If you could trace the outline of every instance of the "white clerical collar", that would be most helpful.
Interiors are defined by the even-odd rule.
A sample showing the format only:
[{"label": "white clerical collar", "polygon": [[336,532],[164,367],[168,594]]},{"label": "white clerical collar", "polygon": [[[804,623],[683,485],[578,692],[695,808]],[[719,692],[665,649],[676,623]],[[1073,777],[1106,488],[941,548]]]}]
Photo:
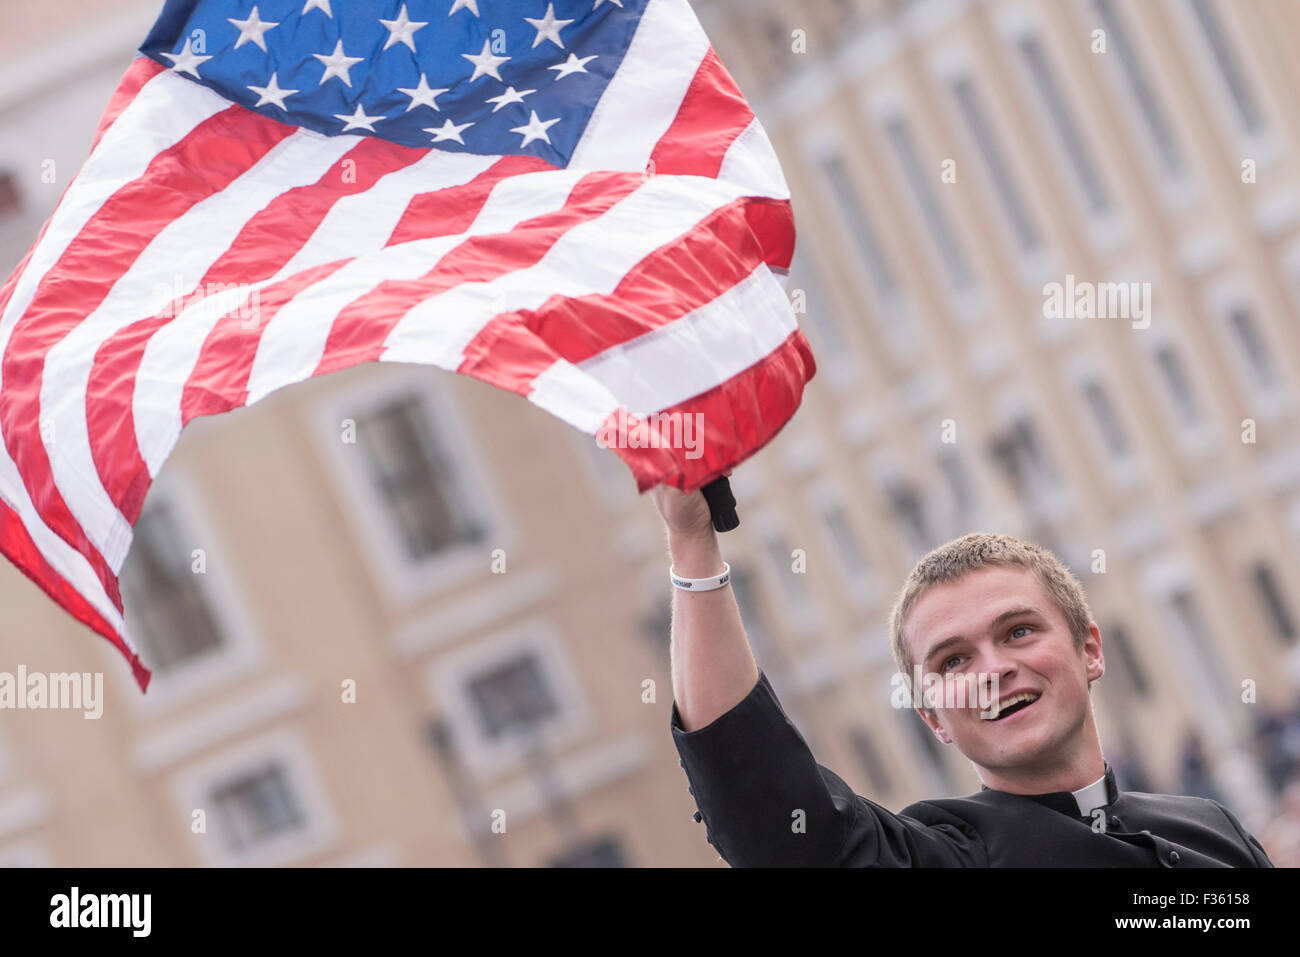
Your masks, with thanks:
[{"label": "white clerical collar", "polygon": [[1072,792],[1082,817],[1089,817],[1094,809],[1105,806],[1108,802],[1108,793],[1105,773],[1090,785]]}]

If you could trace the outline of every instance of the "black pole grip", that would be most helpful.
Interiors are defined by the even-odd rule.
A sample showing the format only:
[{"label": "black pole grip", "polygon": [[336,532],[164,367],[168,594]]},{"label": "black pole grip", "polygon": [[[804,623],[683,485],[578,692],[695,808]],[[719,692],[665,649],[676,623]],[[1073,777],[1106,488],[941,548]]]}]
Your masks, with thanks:
[{"label": "black pole grip", "polygon": [[728,477],[722,476],[702,487],[701,491],[709,506],[714,527],[717,532],[726,532],[739,526],[739,520],[736,509],[736,500],[731,489]]}]

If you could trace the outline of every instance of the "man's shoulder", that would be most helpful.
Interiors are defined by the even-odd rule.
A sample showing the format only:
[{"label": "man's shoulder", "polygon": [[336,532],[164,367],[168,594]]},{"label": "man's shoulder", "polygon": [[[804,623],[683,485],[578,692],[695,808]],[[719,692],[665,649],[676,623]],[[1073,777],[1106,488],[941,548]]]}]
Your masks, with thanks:
[{"label": "man's shoulder", "polygon": [[1213,825],[1222,825],[1226,818],[1236,828],[1236,823],[1223,805],[1213,799],[1191,795],[1127,791],[1122,791],[1121,800],[1130,806],[1155,813],[1172,813],[1189,820],[1202,820]]},{"label": "man's shoulder", "polygon": [[970,821],[977,818],[986,811],[988,806],[979,800],[979,795],[969,795],[962,797],[932,798],[916,802],[902,809],[901,815],[913,818],[929,825],[944,823],[952,823],[954,819],[962,821]]},{"label": "man's shoulder", "polygon": [[[954,817],[966,821],[974,821],[985,817],[991,812],[996,814],[1025,808],[1024,799],[998,790],[988,789],[963,796],[926,799],[907,806],[901,813],[926,823],[950,822]],[[1129,791],[1122,791],[1118,802],[1141,816],[1173,815],[1188,821],[1195,821],[1221,828],[1225,821],[1238,826],[1226,809],[1217,801],[1199,796]]]}]

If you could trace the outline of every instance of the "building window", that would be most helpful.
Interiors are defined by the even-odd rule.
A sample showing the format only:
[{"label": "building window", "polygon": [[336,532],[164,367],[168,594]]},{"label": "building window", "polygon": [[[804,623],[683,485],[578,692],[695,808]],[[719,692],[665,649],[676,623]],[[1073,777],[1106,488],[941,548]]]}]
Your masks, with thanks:
[{"label": "building window", "polygon": [[905,480],[893,480],[886,483],[886,492],[894,518],[899,524],[912,548],[916,551],[923,552],[934,546],[935,540],[932,535],[923,500],[915,485]]},{"label": "building window", "polygon": [[1192,649],[1199,659],[1196,663],[1209,678],[1207,682],[1212,688],[1221,688],[1216,676],[1221,676],[1226,673],[1220,663],[1218,653],[1211,638],[1199,606],[1191,592],[1185,589],[1179,589],[1171,594],[1169,599],[1170,605],[1175,614],[1183,635],[1190,643]]},{"label": "building window", "polygon": [[203,576],[193,571],[192,543],[184,540],[171,503],[155,496],[148,499],[135,526],[132,546],[121,573],[121,584],[126,595],[127,629],[136,639],[142,658],[158,673],[169,671],[180,664],[221,649],[225,640],[202,586]]},{"label": "building window", "polygon": [[770,53],[770,64],[776,71],[781,72],[788,70],[791,65],[789,58],[792,52],[792,45],[793,39],[790,31],[781,18],[774,13],[768,12],[763,16],[762,21],[764,37]]},{"label": "building window", "polygon": [[778,532],[769,529],[761,535],[763,549],[772,573],[780,582],[793,613],[791,617],[796,621],[802,623],[807,621],[812,607],[812,599],[807,587],[805,573],[795,571],[793,567],[794,560],[793,551],[787,538]]},{"label": "building window", "polygon": [[813,332],[814,339],[825,357],[832,362],[844,359],[848,354],[848,349],[837,320],[832,314],[821,291],[823,287],[819,277],[804,253],[797,251],[794,256],[790,272],[789,289],[801,290],[804,296],[805,317]]},{"label": "building window", "polygon": [[748,567],[738,563],[731,563],[731,577],[730,586],[734,593],[746,635],[757,657],[763,658],[767,649],[771,646],[771,640],[765,624],[765,617],[760,603],[753,573]]},{"label": "building window", "polygon": [[869,569],[858,538],[854,533],[851,521],[839,501],[827,500],[819,507],[818,512],[831,540],[835,544],[836,553],[845,577],[851,580],[863,577]]},{"label": "building window", "polygon": [[342,833],[339,821],[303,736],[287,726],[225,749],[174,775],[170,783],[173,803],[186,834],[196,810],[205,812],[208,833],[192,835],[192,847],[206,866],[279,866],[301,863],[334,847]]},{"label": "building window", "polygon": [[1297,627],[1291,611],[1287,604],[1273,570],[1267,562],[1259,561],[1252,566],[1251,577],[1258,594],[1276,634],[1282,638],[1288,645],[1297,643]]},{"label": "building window", "polygon": [[963,291],[973,286],[973,278],[969,265],[954,236],[917,151],[907,124],[900,116],[893,116],[885,124],[885,129],[933,240],[939,252],[953,290]]},{"label": "building window", "polygon": [[1271,387],[1277,382],[1269,352],[1253,313],[1250,309],[1242,305],[1236,305],[1228,311],[1228,322],[1240,351],[1249,364],[1250,370],[1263,390]]},{"label": "building window", "polygon": [[548,864],[549,867],[564,868],[625,868],[631,866],[619,841],[610,835],[586,841],[552,858]]},{"label": "building window", "polygon": [[1037,473],[1047,480],[1055,480],[1056,474],[1042,445],[1035,425],[1027,415],[1019,415],[1013,422],[1012,431],[1019,448]]},{"label": "building window", "polygon": [[831,189],[840,215],[844,216],[857,251],[863,261],[881,300],[887,304],[899,299],[899,287],[893,270],[864,211],[864,206],[839,153],[823,157],[821,161],[822,170]]},{"label": "building window", "polygon": [[469,504],[468,493],[462,486],[450,455],[434,433],[419,396],[412,395],[387,403],[358,421],[357,433],[366,454],[370,478],[395,534],[400,538],[406,558],[415,563],[453,545],[481,542],[485,533]]},{"label": "building window", "polygon": [[1017,242],[1025,253],[1037,252],[1042,246],[1041,238],[1015,185],[1015,181],[992,129],[972,81],[969,77],[963,76],[953,81],[952,90],[964,120],[985,164]]},{"label": "building window", "polygon": [[1092,0],[1109,39],[1110,47],[1117,55],[1120,67],[1165,171],[1174,177],[1179,177],[1186,171],[1183,157],[1167,119],[1151,86],[1130,40],[1126,25],[1116,9],[1114,0]]},{"label": "building window", "polygon": [[530,651],[495,665],[489,670],[468,680],[468,689],[485,736],[493,740],[518,729],[528,729],[559,713],[554,698],[543,673],[536,653]]},{"label": "building window", "polygon": [[21,197],[14,176],[10,171],[0,172],[0,220],[17,215],[21,209]]},{"label": "building window", "polygon": [[867,779],[869,788],[876,793],[888,792],[893,785],[885,763],[882,759],[871,735],[866,729],[860,726],[855,726],[848,731],[850,745]]},{"label": "building window", "polygon": [[1109,451],[1116,458],[1126,457],[1129,451],[1129,441],[1107,392],[1096,379],[1089,379],[1081,386],[1085,400]]},{"label": "building window", "polygon": [[1103,648],[1106,652],[1112,652],[1119,665],[1117,676],[1131,696],[1145,696],[1149,689],[1149,680],[1133,645],[1127,628],[1121,624],[1115,623],[1102,634]]},{"label": "building window", "polygon": [[1230,96],[1239,119],[1244,129],[1251,135],[1262,132],[1265,126],[1261,110],[1230,41],[1222,28],[1212,4],[1207,0],[1188,0],[1198,25],[1209,47],[1220,76]]},{"label": "building window", "polygon": [[935,736],[932,730],[923,721],[913,708],[893,709],[899,714],[907,729],[907,734],[911,737],[914,748],[924,754],[926,759],[924,767],[931,778],[946,793],[953,793],[958,790],[958,785],[945,759],[945,747]]},{"label": "building window", "polygon": [[1201,422],[1202,413],[1191,386],[1191,382],[1177,349],[1169,342],[1157,347],[1154,357],[1163,380],[1184,425],[1191,426]]},{"label": "building window", "polygon": [[291,789],[282,766],[273,762],[213,787],[211,801],[215,813],[220,817],[221,831],[230,852],[238,854],[281,835],[301,829],[304,823],[303,813]]},{"label": "building window", "polygon": [[1048,115],[1063,152],[1093,214],[1102,216],[1111,210],[1111,201],[1098,173],[1092,153],[1087,147],[1086,142],[1067,106],[1064,94],[1049,67],[1046,54],[1038,38],[1030,33],[1018,38],[1017,45],[1027,67],[1038,95]]},{"label": "building window", "polygon": [[431,661],[427,672],[431,699],[446,720],[466,767],[484,777],[515,771],[538,754],[552,755],[591,731],[592,713],[585,689],[557,626],[541,617],[520,622],[492,636],[482,637],[445,652]]},{"label": "building window", "polygon": [[956,514],[963,517],[970,515],[976,506],[973,488],[962,462],[961,457],[952,446],[945,446],[937,456],[937,463],[949,486]]},{"label": "building window", "polygon": [[990,453],[1019,497],[1028,500],[1042,499],[1055,484],[1057,478],[1032,422],[1026,415],[1018,415],[1009,427],[991,440]]}]

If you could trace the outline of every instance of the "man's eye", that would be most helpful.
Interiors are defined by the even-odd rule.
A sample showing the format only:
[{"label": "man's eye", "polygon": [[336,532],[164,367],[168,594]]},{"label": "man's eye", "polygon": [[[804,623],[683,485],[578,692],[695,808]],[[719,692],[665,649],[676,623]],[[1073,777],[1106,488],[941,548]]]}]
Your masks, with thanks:
[{"label": "man's eye", "polygon": [[1012,629],[1011,633],[1014,637],[1015,632],[1021,630],[1021,629],[1032,630],[1032,627],[1028,625],[1019,625]]},{"label": "man's eye", "polygon": [[941,671],[947,671],[953,662],[957,661],[962,657],[959,655],[955,655],[946,660],[941,667]]}]

